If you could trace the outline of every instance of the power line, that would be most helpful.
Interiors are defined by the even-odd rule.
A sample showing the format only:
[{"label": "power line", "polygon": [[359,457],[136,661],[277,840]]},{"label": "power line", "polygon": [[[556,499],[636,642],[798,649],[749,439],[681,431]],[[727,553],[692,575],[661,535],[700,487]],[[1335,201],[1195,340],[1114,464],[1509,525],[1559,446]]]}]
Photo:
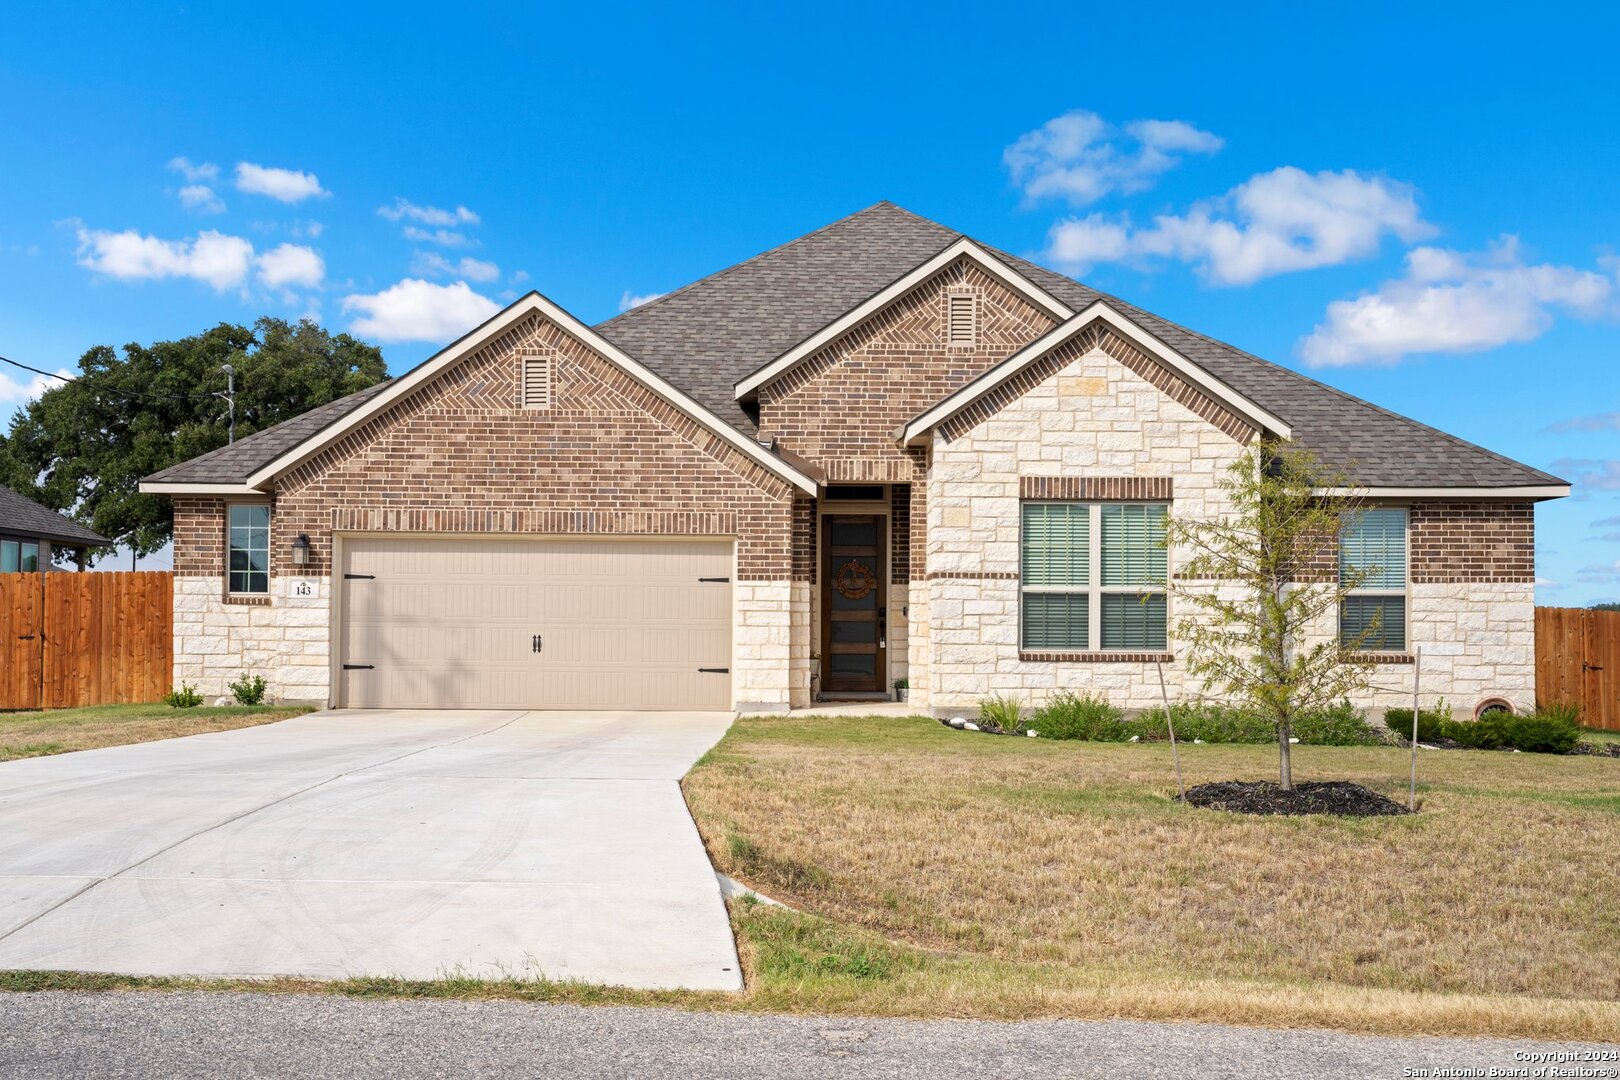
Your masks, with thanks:
[{"label": "power line", "polygon": [[180,401],[190,401],[207,400],[218,395],[210,393],[193,395],[150,393],[144,394],[113,387],[102,386],[80,376],[68,376],[35,367],[0,355],[0,361],[26,371],[49,378],[56,379],[64,383],[78,383],[83,384],[98,392],[112,393],[134,401],[152,400],[156,398]]}]

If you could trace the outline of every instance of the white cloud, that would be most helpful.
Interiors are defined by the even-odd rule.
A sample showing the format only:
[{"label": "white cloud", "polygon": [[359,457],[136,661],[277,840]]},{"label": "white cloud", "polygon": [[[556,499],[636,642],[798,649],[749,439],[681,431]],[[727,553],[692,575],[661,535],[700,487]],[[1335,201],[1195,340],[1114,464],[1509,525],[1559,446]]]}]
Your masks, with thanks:
[{"label": "white cloud", "polygon": [[509,280],[514,284],[520,284],[526,282],[530,279],[530,274],[525,270],[520,269],[512,274]]},{"label": "white cloud", "polygon": [[393,207],[380,207],[377,212],[381,216],[391,221],[408,220],[431,226],[451,226],[478,225],[481,221],[480,216],[466,207],[459,205],[452,210],[415,204],[401,197],[396,197]]},{"label": "white cloud", "polygon": [[1552,467],[1558,474],[1567,476],[1576,489],[1592,489],[1608,491],[1620,491],[1620,459],[1603,460],[1589,459],[1560,459],[1553,462]]},{"label": "white cloud", "polygon": [[1620,411],[1576,417],[1550,425],[1543,430],[1550,432],[1583,432],[1620,431]]},{"label": "white cloud", "polygon": [[413,255],[412,272],[422,276],[458,277],[478,282],[489,282],[500,278],[500,268],[493,262],[464,257],[455,262],[435,252],[418,251]]},{"label": "white cloud", "polygon": [[322,188],[315,174],[282,168],[268,167],[240,161],[235,168],[235,186],[240,191],[269,197],[284,203],[296,203],[308,198],[327,196],[331,193]]},{"label": "white cloud", "polygon": [[0,366],[0,417],[8,417],[15,410],[24,406],[50,389],[63,384],[63,380],[71,379],[71,374],[66,368],[57,368],[59,379],[6,366]]},{"label": "white cloud", "polygon": [[296,237],[315,239],[319,238],[325,230],[325,226],[320,221],[311,221],[295,223],[292,228],[292,234]]},{"label": "white cloud", "polygon": [[223,213],[227,207],[211,187],[205,184],[190,184],[179,189],[178,194],[180,201],[185,208],[199,213],[214,214]]},{"label": "white cloud", "polygon": [[184,156],[176,156],[168,162],[168,169],[180,173],[189,183],[196,184],[206,181],[211,182],[217,178],[219,170],[217,165],[210,163],[194,163]]},{"label": "white cloud", "polygon": [[1301,343],[1301,354],[1312,366],[1337,366],[1364,363],[1392,363],[1411,353],[1468,353],[1535,339],[1552,326],[1557,310],[1582,318],[1597,318],[1614,310],[1616,280],[1596,272],[1549,264],[1527,265],[1520,257],[1516,238],[1504,237],[1483,254],[1427,247],[1414,249],[1406,256],[1406,273],[1361,296],[1329,303],[1325,319]]},{"label": "white cloud", "polygon": [[472,245],[476,242],[463,233],[454,230],[442,229],[427,230],[414,226],[406,226],[402,231],[403,236],[412,241],[435,244],[447,247],[464,247]]},{"label": "white cloud", "polygon": [[274,249],[259,256],[256,260],[259,281],[268,288],[276,289],[297,286],[312,288],[319,286],[324,279],[325,267],[323,258],[311,248],[287,243],[283,243]]},{"label": "white cloud", "polygon": [[351,324],[351,330],[359,335],[382,342],[427,341],[449,341],[489,318],[499,309],[494,302],[475,292],[464,282],[440,285],[419,279],[407,278],[375,294],[349,295],[342,300],[344,312],[357,312],[358,316]]},{"label": "white cloud", "polygon": [[627,290],[621,296],[618,311],[622,313],[645,304],[662,297],[664,293],[634,294]]},{"label": "white cloud", "polygon": [[1577,572],[1577,580],[1584,584],[1620,584],[1620,559],[1608,564],[1595,564],[1580,568]]},{"label": "white cloud", "polygon": [[242,284],[248,274],[253,254],[252,244],[245,239],[205,229],[192,239],[166,240],[129,230],[117,232],[81,228],[77,230],[79,264],[98,272],[122,280],[157,279],[183,277],[203,281],[220,291]]},{"label": "white cloud", "polygon": [[1067,269],[1080,270],[1100,262],[1169,258],[1192,264],[1207,281],[1219,285],[1246,285],[1272,275],[1334,265],[1374,255],[1386,234],[1411,242],[1434,234],[1434,228],[1422,219],[1411,186],[1351,171],[1309,173],[1287,165],[1253,177],[1221,197],[1194,204],[1185,215],[1160,215],[1149,228],[1133,228],[1127,216],[1090,215],[1057,223],[1049,234],[1048,258]]},{"label": "white cloud", "polygon": [[1024,134],[1003,152],[1003,160],[1013,179],[1030,200],[1055,196],[1076,205],[1087,205],[1115,191],[1134,192],[1151,186],[1155,178],[1175,166],[1183,153],[1212,154],[1220,149],[1224,140],[1181,120],[1142,120],[1126,125],[1126,138],[1094,112],[1078,109],[1047,121],[1043,126]]}]

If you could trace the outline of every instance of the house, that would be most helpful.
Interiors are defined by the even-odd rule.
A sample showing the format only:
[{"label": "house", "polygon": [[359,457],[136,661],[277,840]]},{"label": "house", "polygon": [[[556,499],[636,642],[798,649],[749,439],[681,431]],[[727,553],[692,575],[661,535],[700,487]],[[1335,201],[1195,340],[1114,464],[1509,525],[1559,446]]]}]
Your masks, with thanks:
[{"label": "house", "polygon": [[0,573],[21,572],[45,572],[52,567],[52,548],[70,551],[80,569],[84,568],[88,548],[112,545],[110,540],[4,486],[0,486]]},{"label": "house", "polygon": [[1374,560],[1382,571],[1340,614],[1347,635],[1381,612],[1376,703],[1410,697],[1413,646],[1423,645],[1422,689],[1465,708],[1489,696],[1533,704],[1534,504],[1568,494],[1567,483],[1177,325],[884,202],[592,327],[532,292],[406,374],[147,478],[141,489],[173,498],[177,676],[214,695],[243,670],[264,673],[277,696],[355,707],[785,709],[810,703],[813,678],[825,696],[881,696],[904,677],[920,710],[964,710],[992,692],[1036,701],[1060,688],[1095,689],[1126,708],[1157,703],[1161,661],[1173,694],[1182,686],[1170,605],[1154,583],[1178,558],[1153,542],[1164,512],[1218,513],[1217,476],[1260,436],[1289,439],[1350,472],[1378,508],[1342,547],[1346,560]]}]

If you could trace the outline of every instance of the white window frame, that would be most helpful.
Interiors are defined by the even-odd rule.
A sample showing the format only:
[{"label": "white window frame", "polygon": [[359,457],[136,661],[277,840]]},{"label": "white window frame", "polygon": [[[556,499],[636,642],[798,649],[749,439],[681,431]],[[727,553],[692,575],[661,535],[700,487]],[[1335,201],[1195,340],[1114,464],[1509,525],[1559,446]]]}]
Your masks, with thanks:
[{"label": "white window frame", "polygon": [[[268,502],[227,502],[225,509],[224,532],[224,562],[225,590],[227,595],[242,597],[270,597],[273,575],[273,508]],[[240,507],[245,508],[253,507],[266,509],[268,515],[266,525],[265,570],[266,586],[263,592],[237,590],[233,586],[231,563],[232,544],[231,539],[231,518],[233,510]]]},{"label": "white window frame", "polygon": [[[1410,591],[1412,559],[1412,515],[1410,506],[1381,504],[1363,508],[1367,510],[1400,510],[1404,516],[1403,536],[1404,554],[1404,567],[1403,582],[1400,588],[1378,587],[1360,587],[1349,590],[1345,597],[1397,597],[1403,600],[1403,644],[1399,649],[1376,648],[1363,648],[1355,651],[1373,654],[1405,654],[1411,651],[1411,638],[1412,612]],[[1349,648],[1343,637],[1343,600],[1336,615],[1335,636],[1341,648]],[[1342,571],[1342,548],[1344,531],[1341,527],[1339,539],[1339,556],[1335,565],[1336,584]]]},{"label": "white window frame", "polygon": [[[1019,508],[1019,560],[1020,572],[1019,651],[1037,653],[1056,652],[1117,653],[1168,652],[1171,617],[1169,592],[1165,584],[1102,585],[1101,581],[1102,531],[1102,512],[1105,505],[1143,505],[1163,507],[1168,516],[1170,504],[1166,501],[1142,500],[1108,500],[1022,499]],[[1023,556],[1023,507],[1034,504],[1078,505],[1086,507],[1088,512],[1087,584],[1064,586],[1026,584],[1022,578]],[[1029,593],[1058,594],[1084,594],[1088,596],[1086,645],[1082,648],[1057,648],[1027,645],[1024,640],[1023,596]],[[1163,646],[1158,648],[1106,647],[1102,645],[1102,597],[1107,594],[1138,596],[1149,594],[1165,596],[1166,638]],[[1166,578],[1170,573],[1170,552],[1166,549]]]}]

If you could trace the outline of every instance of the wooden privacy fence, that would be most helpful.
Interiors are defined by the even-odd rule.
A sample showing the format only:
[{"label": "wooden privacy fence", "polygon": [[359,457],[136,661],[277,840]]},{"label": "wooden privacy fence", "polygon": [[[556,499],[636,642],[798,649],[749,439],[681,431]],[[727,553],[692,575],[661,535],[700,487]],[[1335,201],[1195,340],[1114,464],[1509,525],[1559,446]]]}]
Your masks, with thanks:
[{"label": "wooden privacy fence", "polygon": [[160,700],[171,688],[173,645],[172,574],[165,572],[65,573],[0,573],[0,709],[32,709]]},{"label": "wooden privacy fence", "polygon": [[1535,617],[1537,697],[1543,703],[1574,704],[1580,709],[1582,725],[1620,731],[1620,612],[1570,608],[1536,607]]}]

